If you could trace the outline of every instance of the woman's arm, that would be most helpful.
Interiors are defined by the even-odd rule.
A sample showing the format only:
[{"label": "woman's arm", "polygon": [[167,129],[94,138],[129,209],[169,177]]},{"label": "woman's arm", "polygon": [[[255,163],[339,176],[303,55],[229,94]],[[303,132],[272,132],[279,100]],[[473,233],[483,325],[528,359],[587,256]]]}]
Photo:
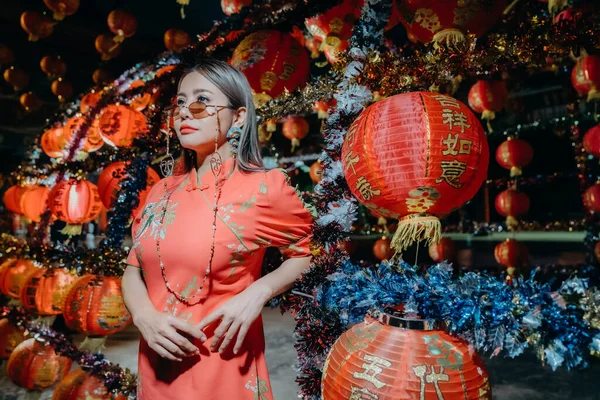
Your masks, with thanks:
[{"label": "woman's arm", "polygon": [[237,333],[237,338],[234,348],[234,355],[238,352],[251,325],[260,314],[264,306],[271,298],[284,292],[293,287],[295,282],[310,265],[310,257],[289,258],[282,263],[280,267],[259,279],[242,292],[229,300],[199,323],[197,327],[201,330],[215,321],[222,320],[215,332],[211,345],[211,351],[215,352],[220,341],[225,336],[219,348],[219,354],[224,351]]}]

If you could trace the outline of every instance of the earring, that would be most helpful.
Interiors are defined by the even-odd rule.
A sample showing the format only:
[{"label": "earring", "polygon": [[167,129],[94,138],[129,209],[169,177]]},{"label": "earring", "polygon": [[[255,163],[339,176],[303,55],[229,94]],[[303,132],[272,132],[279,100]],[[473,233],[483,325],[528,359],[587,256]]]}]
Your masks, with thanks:
[{"label": "earring", "polygon": [[232,126],[227,132],[227,139],[231,147],[231,150],[233,158],[237,157],[239,142],[242,133],[242,129],[236,126]]},{"label": "earring", "polygon": [[160,168],[162,175],[166,177],[172,175],[174,167],[175,162],[173,157],[170,151],[170,138],[171,134],[168,130],[164,131],[166,135],[166,154],[162,158],[160,162]]}]

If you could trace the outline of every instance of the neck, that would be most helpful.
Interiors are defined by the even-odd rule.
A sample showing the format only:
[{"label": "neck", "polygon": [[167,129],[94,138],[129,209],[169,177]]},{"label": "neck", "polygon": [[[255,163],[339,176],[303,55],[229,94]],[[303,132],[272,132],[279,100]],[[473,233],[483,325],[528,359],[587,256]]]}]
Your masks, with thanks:
[{"label": "neck", "polygon": [[[210,159],[213,152],[209,153],[201,152],[197,152],[197,163],[196,165],[198,176],[202,176],[202,174],[211,170]],[[217,153],[220,155],[223,162],[231,158],[231,148],[229,143],[227,141],[217,149]]]}]

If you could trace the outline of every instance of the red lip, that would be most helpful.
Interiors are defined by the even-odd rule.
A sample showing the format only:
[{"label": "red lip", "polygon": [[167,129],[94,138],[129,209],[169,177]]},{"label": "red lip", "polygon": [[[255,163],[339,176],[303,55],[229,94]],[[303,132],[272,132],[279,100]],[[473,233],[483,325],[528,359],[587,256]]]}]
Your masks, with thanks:
[{"label": "red lip", "polygon": [[184,134],[188,134],[197,131],[198,129],[186,124],[182,124],[180,128],[180,133],[186,135]]}]

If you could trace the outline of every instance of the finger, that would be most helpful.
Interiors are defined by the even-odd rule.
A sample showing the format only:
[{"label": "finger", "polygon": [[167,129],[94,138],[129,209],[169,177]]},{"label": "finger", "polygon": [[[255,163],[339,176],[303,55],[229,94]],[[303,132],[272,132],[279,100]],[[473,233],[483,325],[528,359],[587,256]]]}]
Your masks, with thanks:
[{"label": "finger", "polygon": [[221,340],[233,322],[233,319],[224,319],[216,330],[211,344],[211,351],[216,351],[218,345]]},{"label": "finger", "polygon": [[156,344],[150,347],[154,350],[160,357],[174,361],[182,361],[182,359],[176,357],[169,352],[164,348],[158,344]]},{"label": "finger", "polygon": [[219,349],[219,353],[223,353],[235,335],[238,331],[240,327],[241,323],[237,321],[234,321],[228,330],[222,343]]},{"label": "finger", "polygon": [[213,322],[223,317],[224,315],[223,310],[219,309],[218,310],[212,313],[203,319],[196,327],[196,329],[202,330]]},{"label": "finger", "polygon": [[187,353],[195,354],[199,353],[198,347],[194,345],[186,338],[173,329],[173,330],[164,335],[165,337],[179,347],[183,351]]},{"label": "finger", "polygon": [[197,339],[202,341],[206,341],[206,335],[197,327],[182,320],[178,318],[173,317],[170,322],[173,327],[178,330],[189,334]]},{"label": "finger", "polygon": [[178,358],[184,357],[186,354],[175,344],[165,337],[164,337],[157,339],[157,343],[173,355]]},{"label": "finger", "polygon": [[249,329],[250,325],[249,323],[244,323],[240,328],[238,334],[236,342],[234,348],[234,355],[238,353],[243,343]]}]

